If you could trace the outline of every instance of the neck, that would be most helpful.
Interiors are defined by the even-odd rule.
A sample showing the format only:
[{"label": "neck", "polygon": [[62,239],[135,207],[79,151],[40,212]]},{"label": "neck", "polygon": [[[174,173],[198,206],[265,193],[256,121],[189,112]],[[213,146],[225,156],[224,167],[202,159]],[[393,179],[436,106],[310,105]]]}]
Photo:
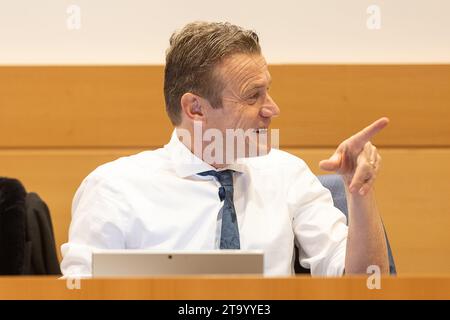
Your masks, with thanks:
[{"label": "neck", "polygon": [[[227,166],[225,155],[225,148],[223,148],[222,153],[223,157],[219,157],[219,161],[214,157],[210,157],[204,155],[209,153],[204,151],[208,148],[212,148],[215,150],[214,146],[209,146],[215,141],[204,141],[202,132],[201,134],[192,129],[181,126],[175,128],[177,136],[180,142],[184,144],[191,152],[193,154],[204,162],[208,164],[217,169],[221,169]],[[199,137],[195,136],[199,134]]]}]

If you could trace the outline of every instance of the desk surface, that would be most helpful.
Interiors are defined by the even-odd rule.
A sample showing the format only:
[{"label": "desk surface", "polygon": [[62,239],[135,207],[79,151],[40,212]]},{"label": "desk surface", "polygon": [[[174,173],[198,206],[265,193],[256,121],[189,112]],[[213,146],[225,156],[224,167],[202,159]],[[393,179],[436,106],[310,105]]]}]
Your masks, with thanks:
[{"label": "desk surface", "polygon": [[366,277],[321,278],[297,277],[270,278],[245,276],[221,277],[208,276],[184,277],[123,278],[85,279],[79,281],[71,279],[64,280],[53,277],[0,277],[0,299],[173,299],[308,299],[450,299],[450,274],[440,276],[411,276],[385,277],[381,278],[381,289],[368,289]]}]

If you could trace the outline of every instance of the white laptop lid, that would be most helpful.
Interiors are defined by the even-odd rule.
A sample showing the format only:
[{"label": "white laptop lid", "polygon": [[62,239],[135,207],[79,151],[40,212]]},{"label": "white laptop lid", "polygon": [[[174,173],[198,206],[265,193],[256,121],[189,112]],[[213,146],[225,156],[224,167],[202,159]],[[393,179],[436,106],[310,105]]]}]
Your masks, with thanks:
[{"label": "white laptop lid", "polygon": [[217,274],[263,274],[263,251],[257,250],[222,250],[200,251],[163,251],[141,250],[109,250],[105,251],[95,251],[92,255],[92,277],[105,276],[143,276],[166,275],[181,275],[204,274],[212,275]]}]

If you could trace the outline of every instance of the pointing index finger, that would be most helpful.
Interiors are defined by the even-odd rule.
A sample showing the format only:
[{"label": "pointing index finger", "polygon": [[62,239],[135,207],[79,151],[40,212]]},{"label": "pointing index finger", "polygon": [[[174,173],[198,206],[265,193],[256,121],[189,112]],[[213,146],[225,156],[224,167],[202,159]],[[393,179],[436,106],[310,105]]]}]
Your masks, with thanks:
[{"label": "pointing index finger", "polygon": [[362,148],[367,142],[371,140],[373,136],[374,136],[384,128],[386,127],[389,122],[389,120],[386,116],[377,120],[370,125],[368,126],[351,137],[350,139],[358,148]]}]

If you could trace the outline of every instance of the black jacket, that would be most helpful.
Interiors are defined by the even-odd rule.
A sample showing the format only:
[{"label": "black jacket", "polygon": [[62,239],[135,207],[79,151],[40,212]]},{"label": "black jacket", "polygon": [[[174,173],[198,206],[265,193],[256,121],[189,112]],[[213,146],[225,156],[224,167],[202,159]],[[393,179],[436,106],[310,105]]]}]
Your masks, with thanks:
[{"label": "black jacket", "polygon": [[27,193],[20,181],[8,178],[0,178],[0,274],[61,274],[55,246],[54,234],[49,209],[43,200],[35,193]]}]

